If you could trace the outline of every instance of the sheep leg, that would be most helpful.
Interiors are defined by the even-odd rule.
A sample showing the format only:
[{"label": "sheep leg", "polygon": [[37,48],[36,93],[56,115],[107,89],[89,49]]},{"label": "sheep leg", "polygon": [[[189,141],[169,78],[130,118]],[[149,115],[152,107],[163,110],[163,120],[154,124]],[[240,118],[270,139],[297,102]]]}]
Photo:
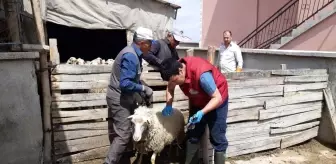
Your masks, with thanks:
[{"label": "sheep leg", "polygon": [[158,155],[154,152],[152,156],[151,157],[151,164],[155,164],[156,155]]},{"label": "sheep leg", "polygon": [[138,164],[141,164],[142,163],[142,159],[143,155],[142,153],[137,153],[140,154],[140,158],[139,159]]}]

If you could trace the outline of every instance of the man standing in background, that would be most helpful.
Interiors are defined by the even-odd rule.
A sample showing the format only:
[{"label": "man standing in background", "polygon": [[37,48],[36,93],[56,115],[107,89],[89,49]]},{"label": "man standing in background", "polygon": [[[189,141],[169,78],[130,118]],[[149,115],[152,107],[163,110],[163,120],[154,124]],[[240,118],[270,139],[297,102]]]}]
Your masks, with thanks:
[{"label": "man standing in background", "polygon": [[164,59],[173,58],[177,60],[180,59],[176,50],[176,46],[183,40],[183,37],[182,32],[181,32],[177,30],[171,30],[173,31],[168,31],[166,38],[153,41],[152,44],[151,49],[147,55],[143,56],[143,59],[147,61],[149,64],[157,67],[161,69],[161,63]]},{"label": "man standing in background", "polygon": [[228,30],[227,30],[223,32],[223,42],[219,48],[219,50],[218,59],[216,65],[221,71],[221,73],[230,72],[241,72],[243,67],[243,61],[242,54],[240,48],[236,43],[232,42],[232,32]]}]

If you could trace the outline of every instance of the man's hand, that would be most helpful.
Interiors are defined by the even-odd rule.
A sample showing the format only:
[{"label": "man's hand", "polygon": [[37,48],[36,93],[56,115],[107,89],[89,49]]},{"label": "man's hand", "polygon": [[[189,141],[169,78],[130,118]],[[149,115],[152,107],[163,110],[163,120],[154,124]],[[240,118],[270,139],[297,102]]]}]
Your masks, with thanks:
[{"label": "man's hand", "polygon": [[173,109],[171,105],[166,105],[164,109],[162,111],[162,115],[165,116],[170,116],[172,113]]},{"label": "man's hand", "polygon": [[194,123],[199,123],[201,120],[204,114],[202,110],[200,110],[189,119],[189,123],[196,124]]},{"label": "man's hand", "polygon": [[236,72],[242,72],[242,68],[237,67]]},{"label": "man's hand", "polygon": [[150,87],[143,85],[143,92],[145,93],[146,97],[152,97],[153,93],[153,91]]}]

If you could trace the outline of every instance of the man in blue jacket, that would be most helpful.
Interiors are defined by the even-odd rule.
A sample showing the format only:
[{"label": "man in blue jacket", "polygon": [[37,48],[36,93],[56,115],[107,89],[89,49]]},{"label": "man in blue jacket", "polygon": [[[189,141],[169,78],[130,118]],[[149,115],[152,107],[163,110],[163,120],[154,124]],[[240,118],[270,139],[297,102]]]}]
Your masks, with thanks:
[{"label": "man in blue jacket", "polygon": [[142,70],[142,57],[148,54],[151,47],[151,43],[154,35],[150,29],[139,27],[135,32],[132,45],[130,46],[126,46],[117,56],[112,66],[112,70],[108,87],[106,98],[109,111],[113,120],[113,132],[116,134],[109,134],[114,136],[106,158],[104,164],[125,164],[130,163],[129,157],[125,157],[124,152],[132,139],[132,130],[131,121],[127,117],[134,113],[134,109],[137,108],[137,97],[139,97],[139,93],[145,95],[146,99],[151,99],[153,92],[151,88],[140,83],[140,77]]}]

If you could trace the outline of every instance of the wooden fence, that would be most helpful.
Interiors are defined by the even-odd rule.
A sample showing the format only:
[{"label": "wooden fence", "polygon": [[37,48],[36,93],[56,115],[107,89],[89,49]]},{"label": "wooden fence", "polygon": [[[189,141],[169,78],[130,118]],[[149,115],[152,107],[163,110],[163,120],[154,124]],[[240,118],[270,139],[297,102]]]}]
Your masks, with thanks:
[{"label": "wooden fence", "polygon": [[[276,148],[283,148],[301,143],[317,136],[319,121],[321,115],[323,95],[322,89],[327,88],[328,73],[323,69],[298,69],[296,70],[278,70],[231,73],[226,74],[229,84],[229,104],[227,136],[230,144],[227,153],[229,157]],[[111,69],[111,66],[99,65],[71,65],[59,64],[52,72],[52,114],[53,136],[53,150],[54,160],[63,163],[75,162],[100,163],[105,157],[110,144],[108,136],[108,114],[105,96]],[[152,67],[144,67],[145,72],[141,78],[147,85],[159,89],[154,91],[154,107],[163,108],[165,104],[165,90],[166,82],[162,81],[158,72],[154,72]],[[188,113],[188,99],[177,86],[173,106],[183,111],[187,119]],[[213,149],[209,146],[207,162],[212,163]]]}]

